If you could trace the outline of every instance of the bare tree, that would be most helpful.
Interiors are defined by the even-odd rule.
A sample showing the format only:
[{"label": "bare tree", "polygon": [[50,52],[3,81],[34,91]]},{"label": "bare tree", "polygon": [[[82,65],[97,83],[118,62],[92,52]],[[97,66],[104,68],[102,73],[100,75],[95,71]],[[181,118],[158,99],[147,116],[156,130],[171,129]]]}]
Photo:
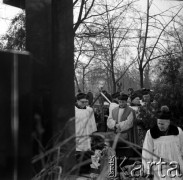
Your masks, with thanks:
[{"label": "bare tree", "polygon": [[[166,50],[167,47],[163,45],[164,43],[163,35],[165,34],[167,29],[178,15],[182,9],[183,7],[180,7],[177,12],[172,15],[167,22],[163,20],[161,21],[159,17],[161,17],[165,16],[165,12],[166,12],[170,11],[168,10],[159,14],[151,15],[150,14],[150,8],[153,2],[153,1],[148,0],[147,2],[146,19],[145,25],[145,29],[143,29],[143,22],[144,18],[142,17],[140,13],[139,14],[140,28],[138,31],[138,35],[137,56],[137,61],[140,78],[140,85],[142,89],[144,86],[144,71],[151,62],[161,57],[165,57],[169,55]],[[153,36],[151,32],[153,27],[154,31],[157,33]],[[158,23],[160,25],[157,25],[157,21]]]},{"label": "bare tree", "polygon": [[82,23],[84,23],[84,22],[88,17],[92,9],[92,8],[94,5],[95,0],[75,0],[73,3],[73,7],[75,10],[75,16],[78,16],[74,18],[77,19],[75,23],[74,24],[73,29],[76,34],[76,32],[77,30]]},{"label": "bare tree", "polygon": [[[96,55],[95,59],[105,67],[108,79],[110,79],[112,88],[112,92],[116,92],[116,85],[120,80],[124,74],[124,72],[121,73],[120,77],[117,78],[117,73],[116,73],[119,65],[121,66],[125,60],[120,53],[128,50],[127,49],[125,49],[126,40],[130,37],[128,37],[134,24],[134,22],[132,18],[130,22],[126,22],[126,16],[131,6],[133,6],[134,1],[130,1],[126,3],[122,0],[115,5],[113,5],[108,1],[102,2],[98,8],[101,11],[98,13],[102,16],[95,17],[93,24],[89,28],[88,33],[93,32],[92,37],[90,37],[91,41],[95,44],[95,48],[97,52]],[[129,65],[127,69],[130,67]]]},{"label": "bare tree", "polygon": [[[82,76],[87,73],[91,65],[98,62],[105,70],[105,80],[111,92],[116,92],[116,86],[132,66],[137,62],[140,80],[140,87],[144,87],[144,76],[147,85],[149,79],[148,77],[151,70],[151,64],[154,60],[158,60],[159,58],[168,56],[167,46],[165,44],[166,39],[165,34],[170,37],[167,30],[172,24],[182,9],[181,7],[165,21],[164,18],[169,11],[175,7],[169,9],[160,13],[151,15],[150,10],[153,0],[147,0],[147,8],[145,13],[140,11],[133,6],[136,1],[133,0],[126,2],[122,0],[112,1],[105,0],[105,1],[96,1],[90,1],[87,10],[82,12],[80,5],[80,10],[78,14],[77,22],[81,22],[79,27],[75,22],[77,32],[75,35],[75,48],[77,56],[75,59],[75,69],[80,68]],[[177,34],[175,35],[181,44],[180,34],[177,29]],[[86,61],[83,65],[83,57],[89,59],[89,65]],[[77,79],[77,75],[75,75],[76,84],[79,86]],[[123,71],[118,71],[121,69],[120,66],[124,66]],[[79,2],[84,7],[81,2],[78,0],[76,4]],[[129,53],[125,58],[125,53]],[[90,12],[87,12],[90,8]],[[91,52],[95,50],[95,53]],[[84,78],[82,78],[84,83]],[[177,51],[176,53],[181,51]]]}]

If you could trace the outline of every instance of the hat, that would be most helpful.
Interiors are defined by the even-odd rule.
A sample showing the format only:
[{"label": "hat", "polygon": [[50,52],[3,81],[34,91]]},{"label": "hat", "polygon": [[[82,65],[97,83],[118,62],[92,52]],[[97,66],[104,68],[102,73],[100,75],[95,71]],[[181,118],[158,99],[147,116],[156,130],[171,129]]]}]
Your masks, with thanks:
[{"label": "hat", "polygon": [[84,93],[79,93],[76,97],[77,100],[84,99],[88,98],[86,97],[88,96]]},{"label": "hat", "polygon": [[138,94],[136,93],[134,93],[131,97],[131,101],[138,97],[139,98],[140,98]]},{"label": "hat", "polygon": [[111,95],[113,99],[118,98],[120,96],[120,92],[115,92],[117,93],[114,93]]},{"label": "hat", "polygon": [[158,119],[167,120],[171,120],[172,116],[171,117],[171,112],[169,110],[168,106],[162,106],[160,111],[158,113]]},{"label": "hat", "polygon": [[138,97],[135,97],[132,101],[133,104],[139,106],[137,105],[141,105],[140,100],[141,99],[137,96]]},{"label": "hat", "polygon": [[119,96],[118,99],[119,100],[123,100],[127,101],[128,99],[128,95],[124,94],[123,94]]},{"label": "hat", "polygon": [[150,89],[143,88],[142,91],[142,95],[148,95],[150,93]]},{"label": "hat", "polygon": [[134,91],[133,88],[128,88],[128,91]]},{"label": "hat", "polygon": [[169,112],[159,112],[158,115],[158,119],[165,120],[171,120],[171,113]]}]

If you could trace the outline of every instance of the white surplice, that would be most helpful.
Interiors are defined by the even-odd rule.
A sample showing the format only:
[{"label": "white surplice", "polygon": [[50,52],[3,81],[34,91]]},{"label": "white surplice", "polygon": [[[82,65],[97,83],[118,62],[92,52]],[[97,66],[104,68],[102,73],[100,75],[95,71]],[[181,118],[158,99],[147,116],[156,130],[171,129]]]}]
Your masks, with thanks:
[{"label": "white surplice", "polygon": [[[160,160],[159,156],[160,157],[162,158],[162,162],[166,162],[166,165],[162,165],[162,172],[158,171],[158,165],[153,165],[154,180],[166,180],[183,179],[183,176],[179,177],[178,176],[178,175],[183,174],[183,134],[182,130],[178,127],[179,133],[180,134],[176,135],[160,136],[159,138],[155,139],[153,139],[151,135],[150,130],[147,131],[143,146],[142,157],[142,163],[146,172],[146,174],[149,167],[149,166],[147,162],[159,162]],[[169,165],[172,161],[172,163],[174,162],[178,163],[178,164],[180,168],[180,172],[178,171],[172,171],[172,177],[168,174],[169,170],[173,167]],[[172,178],[174,174],[176,174],[175,178]],[[165,175],[165,177],[161,177],[161,175]]]},{"label": "white surplice", "polygon": [[75,123],[76,141],[76,151],[86,151],[91,149],[91,138],[88,136],[90,135],[94,132],[97,131],[96,122],[95,123],[94,113],[92,108],[88,107],[85,109],[80,109],[76,107],[75,108]]}]

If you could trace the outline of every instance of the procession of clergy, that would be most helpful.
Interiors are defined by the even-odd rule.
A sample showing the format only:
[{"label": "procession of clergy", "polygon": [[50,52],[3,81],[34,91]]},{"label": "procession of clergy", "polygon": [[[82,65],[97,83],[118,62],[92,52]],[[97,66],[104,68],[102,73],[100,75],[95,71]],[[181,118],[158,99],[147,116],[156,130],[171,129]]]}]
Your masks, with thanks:
[{"label": "procession of clergy", "polygon": [[[183,133],[181,129],[173,124],[171,120],[171,113],[168,107],[165,105],[159,108],[156,125],[147,131],[143,142],[142,153],[142,164],[143,170],[145,174],[153,174],[153,179],[183,179],[182,173],[183,175]],[[107,121],[107,125],[108,129],[107,132],[111,132],[115,135],[113,141],[117,136],[117,144],[115,148],[122,146],[124,146],[126,141],[131,143],[138,144],[138,138],[137,129],[135,121],[139,103],[144,104],[137,96],[132,100],[131,96],[121,93],[116,93],[112,95],[113,99],[109,106],[109,115]],[[88,104],[88,98],[87,94],[82,93],[78,93],[76,97],[75,114],[76,119],[75,123],[76,137],[76,152],[86,152],[91,149],[91,135],[97,131],[97,125],[96,123],[93,109]],[[132,104],[136,104],[138,106],[129,106]],[[149,95],[147,95],[142,98],[145,98]],[[112,142],[110,145],[112,146]]]}]

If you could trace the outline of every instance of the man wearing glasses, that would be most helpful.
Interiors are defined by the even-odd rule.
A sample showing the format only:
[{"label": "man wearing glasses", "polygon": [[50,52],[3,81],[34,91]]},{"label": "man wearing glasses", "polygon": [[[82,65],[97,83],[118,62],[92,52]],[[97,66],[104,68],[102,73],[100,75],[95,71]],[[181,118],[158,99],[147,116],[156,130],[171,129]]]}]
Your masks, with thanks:
[{"label": "man wearing glasses", "polygon": [[76,140],[76,151],[84,151],[91,150],[91,142],[89,135],[90,135],[94,132],[97,131],[96,123],[95,121],[93,109],[87,106],[88,104],[88,102],[87,95],[83,93],[79,93],[76,98],[77,100],[75,107],[75,118]]},{"label": "man wearing glasses", "polygon": [[[91,140],[90,136],[93,132],[97,131],[97,128],[95,120],[94,115],[93,109],[90,107],[88,107],[88,102],[87,95],[83,93],[79,93],[76,97],[75,112],[75,122],[76,142],[76,159],[78,163],[78,166],[80,166],[79,164],[91,158]],[[90,169],[90,165],[91,164],[87,163],[81,168],[80,169],[80,173],[87,173]]]}]

